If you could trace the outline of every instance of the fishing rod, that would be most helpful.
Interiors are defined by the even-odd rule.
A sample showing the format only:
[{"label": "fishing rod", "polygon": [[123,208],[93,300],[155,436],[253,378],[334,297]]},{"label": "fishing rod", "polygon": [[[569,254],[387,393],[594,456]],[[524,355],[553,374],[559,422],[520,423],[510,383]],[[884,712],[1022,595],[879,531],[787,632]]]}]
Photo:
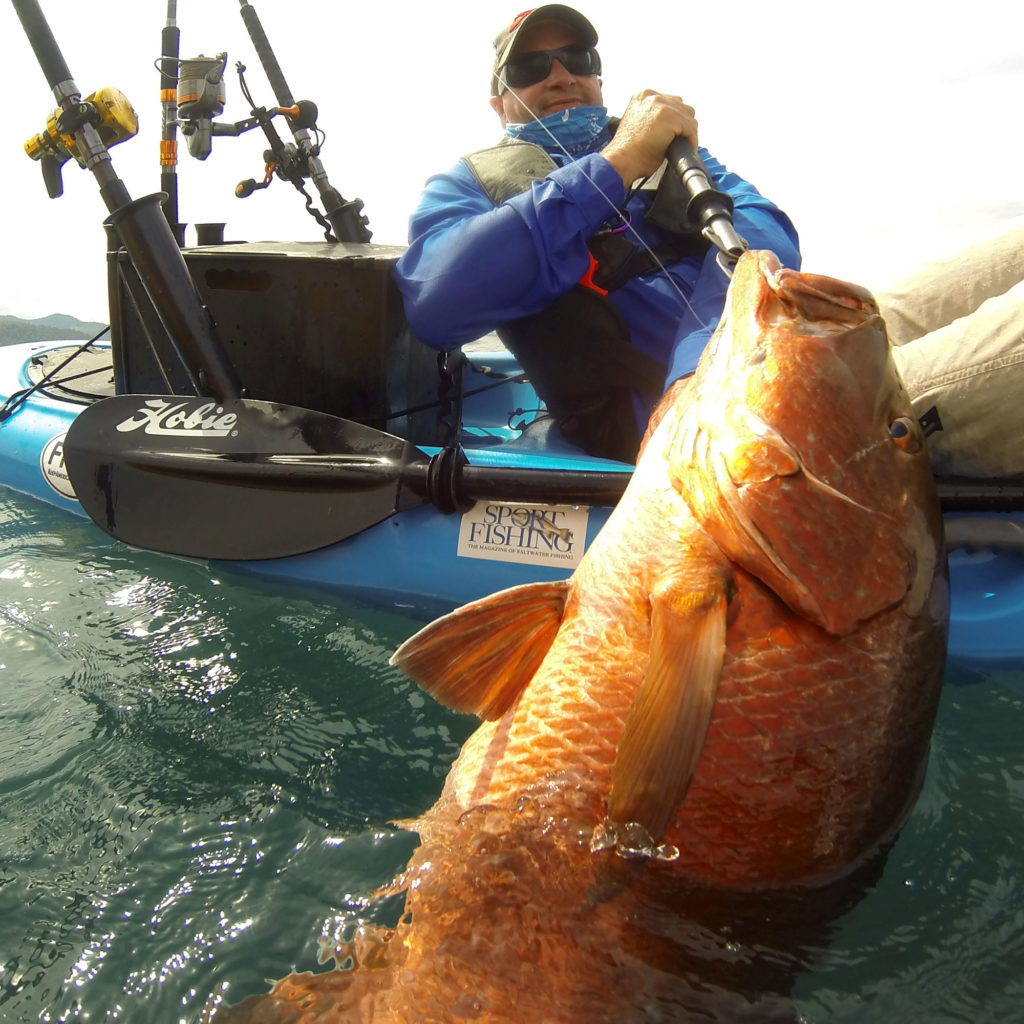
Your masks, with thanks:
[{"label": "fishing rod", "polygon": [[[324,204],[325,214],[340,242],[369,242],[371,237],[366,218],[362,213],[363,203],[358,199],[348,201],[331,185],[319,156],[320,146],[311,133],[316,126],[317,108],[310,100],[296,103],[254,7],[246,0],[240,0],[241,15],[279,105],[285,113],[295,141],[297,165],[313,182]],[[287,108],[297,109],[298,113],[289,115]]]},{"label": "fishing rod", "polygon": [[163,203],[165,217],[180,246],[184,245],[184,226],[178,220],[177,137],[178,109],[177,98],[180,45],[180,34],[176,20],[176,0],[168,0],[166,22],[161,35],[160,87],[162,120],[160,150],[161,188],[167,197]]},{"label": "fishing rod", "polygon": [[105,223],[114,228],[198,394],[221,398],[238,397],[242,388],[197,292],[169,224],[160,209],[162,192],[134,200],[113,167],[109,147],[135,134],[139,123],[129,101],[118,90],[101,90],[83,99],[37,0],[11,0],[58,105],[48,120],[46,131],[26,144],[27,153],[43,165],[44,182],[52,199],[61,194],[60,167],[71,158],[93,174],[109,215]]}]

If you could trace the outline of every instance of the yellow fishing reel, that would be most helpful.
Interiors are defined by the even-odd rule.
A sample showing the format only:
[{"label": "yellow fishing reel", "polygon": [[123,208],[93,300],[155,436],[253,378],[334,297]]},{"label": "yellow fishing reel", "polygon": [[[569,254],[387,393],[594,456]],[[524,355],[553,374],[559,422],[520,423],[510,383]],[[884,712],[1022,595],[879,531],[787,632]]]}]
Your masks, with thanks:
[{"label": "yellow fishing reel", "polygon": [[60,108],[54,110],[48,117],[45,130],[25,143],[25,150],[30,158],[41,163],[44,180],[51,199],[62,195],[61,167],[72,157],[83,169],[87,165],[85,155],[80,152],[74,132],[77,125],[87,121],[95,127],[104,145],[109,148],[136,135],[138,131],[138,118],[129,100],[117,88],[105,87],[95,91],[80,104],[74,118],[69,118],[69,112]]}]

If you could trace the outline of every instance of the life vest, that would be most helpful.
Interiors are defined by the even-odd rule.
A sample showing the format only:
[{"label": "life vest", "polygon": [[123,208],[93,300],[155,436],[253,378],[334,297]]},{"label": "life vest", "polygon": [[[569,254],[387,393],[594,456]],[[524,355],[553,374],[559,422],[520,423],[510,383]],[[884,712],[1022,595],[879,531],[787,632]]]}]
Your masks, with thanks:
[{"label": "life vest", "polygon": [[[519,362],[566,438],[593,455],[628,462],[635,461],[640,439],[633,406],[633,392],[655,399],[663,392],[666,366],[631,345],[629,326],[619,309],[605,295],[634,278],[659,271],[662,267],[690,255],[703,256],[709,244],[685,218],[686,201],[676,175],[661,173],[646,184],[656,192],[647,217],[668,233],[669,241],[650,252],[634,243],[623,233],[602,232],[590,239],[591,267],[583,280],[538,313],[515,319],[497,327],[497,334]],[[533,181],[543,179],[558,166],[541,146],[507,138],[497,145],[462,157],[495,207],[528,189]]]}]

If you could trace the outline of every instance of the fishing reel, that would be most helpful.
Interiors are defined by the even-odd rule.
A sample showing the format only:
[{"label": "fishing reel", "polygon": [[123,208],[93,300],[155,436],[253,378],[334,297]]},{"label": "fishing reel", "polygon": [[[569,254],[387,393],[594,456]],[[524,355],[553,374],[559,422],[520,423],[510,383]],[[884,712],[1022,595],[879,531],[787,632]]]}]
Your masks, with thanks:
[{"label": "fishing reel", "polygon": [[185,137],[190,155],[199,160],[205,160],[211,152],[213,134],[220,134],[212,120],[223,112],[225,100],[224,72],[227,60],[227,53],[223,52],[212,58],[203,56],[179,61],[177,94],[179,123],[182,133]]},{"label": "fishing reel", "polygon": [[283,142],[270,120],[276,113],[283,113],[291,119],[296,127],[316,130],[317,106],[311,101],[299,100],[291,109],[273,108],[269,111],[259,108],[254,111],[254,118],[261,127],[270,144],[270,148],[264,151],[265,173],[263,180],[258,182],[251,178],[238,183],[234,192],[238,198],[246,198],[254,192],[268,187],[275,175],[282,180],[290,181],[299,188],[310,174],[308,164],[308,154],[303,153],[296,144]]},{"label": "fishing reel", "polygon": [[269,109],[253,105],[244,80],[245,67],[240,62],[236,65],[243,93],[252,108],[251,116],[238,122],[217,122],[213,119],[223,113],[225,101],[224,73],[228,54],[221,53],[212,59],[202,56],[178,61],[178,125],[186,139],[190,156],[203,161],[211,154],[213,136],[237,136],[257,127],[262,128],[272,146],[264,155],[268,170],[264,183],[258,184],[251,179],[239,185],[235,194],[246,195],[257,189],[266,187],[274,173],[290,178],[300,157],[295,146],[284,144],[271,124],[271,118],[282,114],[292,119],[295,127],[315,129],[318,110],[311,101],[299,101],[289,108],[274,107]]},{"label": "fishing reel", "polygon": [[90,155],[81,151],[75,135],[79,128],[88,123],[94,126],[107,149],[136,135],[138,131],[138,118],[129,100],[117,88],[105,87],[95,91],[71,109],[55,109],[48,117],[45,130],[26,142],[24,148],[30,158],[40,163],[49,198],[57,198],[63,194],[62,170],[64,163],[73,158],[82,168],[88,167]]}]

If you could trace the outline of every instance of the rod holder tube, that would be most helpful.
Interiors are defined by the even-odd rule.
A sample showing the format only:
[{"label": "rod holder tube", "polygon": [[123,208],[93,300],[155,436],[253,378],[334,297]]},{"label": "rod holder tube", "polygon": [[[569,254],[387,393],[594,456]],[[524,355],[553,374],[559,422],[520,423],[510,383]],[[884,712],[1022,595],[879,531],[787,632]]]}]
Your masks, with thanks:
[{"label": "rod holder tube", "polygon": [[240,397],[241,388],[238,378],[217,337],[211,320],[199,296],[170,227],[161,209],[164,193],[155,193],[130,202],[111,214],[104,223],[116,228],[128,255],[174,347],[200,395],[209,395],[219,400]]}]

